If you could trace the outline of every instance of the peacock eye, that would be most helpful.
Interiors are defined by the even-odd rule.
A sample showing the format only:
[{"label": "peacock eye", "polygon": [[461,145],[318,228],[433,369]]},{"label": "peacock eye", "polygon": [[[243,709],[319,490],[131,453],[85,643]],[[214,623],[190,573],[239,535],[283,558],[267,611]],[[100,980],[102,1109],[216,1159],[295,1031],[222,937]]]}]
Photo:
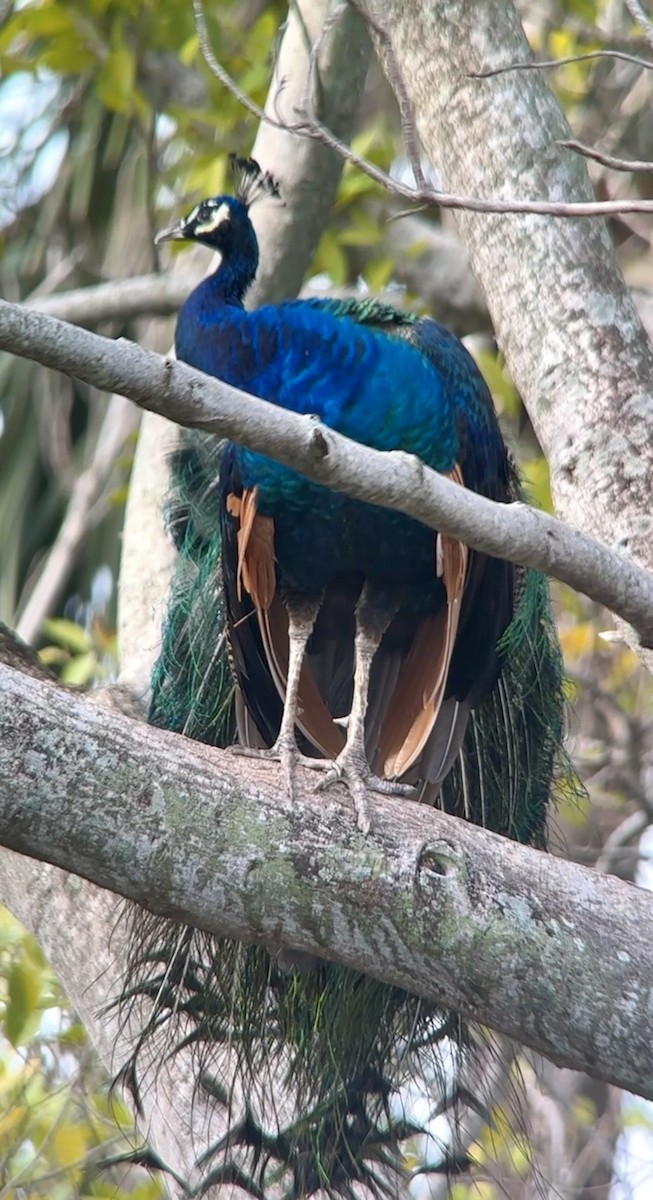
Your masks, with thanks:
[{"label": "peacock eye", "polygon": [[195,226],[195,235],[214,236],[220,233],[224,233],[226,229],[231,223],[231,212],[227,204],[223,203],[219,205],[204,206],[199,212],[197,222]]}]

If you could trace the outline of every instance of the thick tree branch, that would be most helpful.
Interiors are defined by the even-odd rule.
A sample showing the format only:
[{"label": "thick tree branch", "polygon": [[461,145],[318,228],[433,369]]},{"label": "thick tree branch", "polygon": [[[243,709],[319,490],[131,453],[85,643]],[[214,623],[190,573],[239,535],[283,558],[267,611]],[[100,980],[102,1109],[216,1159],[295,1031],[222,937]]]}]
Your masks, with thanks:
[{"label": "thick tree branch", "polygon": [[138,901],[150,909],[216,933],[319,954],[421,994],[516,1037],[554,1060],[653,1098],[649,1050],[653,1035],[653,963],[649,933],[653,916],[653,896],[625,883],[550,857],[411,802],[372,798],[372,833],[363,839],[351,813],[336,800],[305,798],[291,802],[273,783],[277,774],[266,764],[251,764],[97,708],[76,695],[0,665],[0,841],[20,853],[39,857]]},{"label": "thick tree branch", "polygon": [[300,470],[312,479],[357,498],[401,510],[430,526],[465,539],[472,547],[545,571],[611,608],[635,627],[644,646],[653,646],[653,578],[620,554],[526,505],[497,505],[455,485],[423,466],[417,459],[398,453],[381,453],[347,440],[309,418],[294,415],[195,371],[184,364],[163,359],[123,339],[113,341],[0,300],[0,346],[105,389],[119,391],[143,407],[184,426],[195,427],[235,440]]}]

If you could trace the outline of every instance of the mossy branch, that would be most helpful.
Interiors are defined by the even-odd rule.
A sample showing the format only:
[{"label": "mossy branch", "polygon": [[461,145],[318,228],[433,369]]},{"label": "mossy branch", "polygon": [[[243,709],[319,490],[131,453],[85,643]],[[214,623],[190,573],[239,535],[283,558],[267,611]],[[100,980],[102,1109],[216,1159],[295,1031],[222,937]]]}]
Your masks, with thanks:
[{"label": "mossy branch", "polygon": [[559,1062],[653,1099],[649,1049],[653,1039],[653,958],[649,933],[653,920],[653,895],[620,881],[540,853],[412,802],[371,797],[372,831],[364,839],[347,804],[306,793],[290,803],[269,764],[253,764],[113,713],[53,684],[0,665],[0,844],[61,867],[170,917],[216,933],[320,955],[425,996],[512,1036]]}]

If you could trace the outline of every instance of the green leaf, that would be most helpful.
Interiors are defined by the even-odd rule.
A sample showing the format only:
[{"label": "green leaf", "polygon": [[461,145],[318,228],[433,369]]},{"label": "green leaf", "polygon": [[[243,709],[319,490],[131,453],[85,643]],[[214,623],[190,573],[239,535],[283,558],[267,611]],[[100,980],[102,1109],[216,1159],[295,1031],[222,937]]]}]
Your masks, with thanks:
[{"label": "green leaf", "polygon": [[70,1177],[74,1179],[78,1176],[78,1172],[70,1171],[70,1168],[81,1163],[87,1150],[88,1142],[89,1127],[80,1123],[76,1124],[65,1123],[60,1125],[53,1133],[51,1141],[52,1149],[56,1164],[68,1168],[70,1173]]},{"label": "green leaf", "polygon": [[331,229],[326,229],[320,241],[313,266],[313,271],[325,271],[336,286],[342,286],[348,281],[348,266],[346,257],[338,242],[336,234]]},{"label": "green leaf", "polygon": [[341,231],[339,240],[342,245],[365,246],[375,246],[382,240],[383,231],[378,222],[362,210],[354,215],[350,224]]},{"label": "green leaf", "polygon": [[544,511],[553,514],[554,510],[550,482],[550,474],[547,461],[541,456],[522,462],[522,474],[527,493],[534,504]]},{"label": "green leaf", "polygon": [[74,654],[80,654],[88,652],[92,647],[92,640],[87,630],[75,622],[64,618],[49,618],[44,620],[42,627],[43,633],[56,644],[68,650]]},{"label": "green leaf", "polygon": [[0,904],[0,948],[13,946],[23,939],[25,935],[24,929],[12,914]]},{"label": "green leaf", "polygon": [[181,62],[187,66],[191,66],[198,54],[200,49],[200,44],[198,34],[193,34],[181,47],[179,51],[179,57]]},{"label": "green leaf", "polygon": [[84,687],[89,685],[97,678],[98,670],[98,661],[95,651],[89,651],[88,653],[75,657],[63,669],[61,675],[62,682],[72,686]]},{"label": "green leaf", "polygon": [[43,53],[38,58],[39,65],[45,67],[51,71],[65,75],[80,75],[96,66],[96,57],[88,48],[80,36],[75,33],[63,40],[58,40],[48,45]]},{"label": "green leaf", "polygon": [[383,290],[387,285],[392,277],[394,269],[394,261],[388,258],[378,258],[369,261],[366,266],[365,271],[365,278],[370,287],[373,292],[378,292]]},{"label": "green leaf", "polygon": [[57,1036],[60,1047],[76,1050],[86,1046],[88,1042],[87,1034],[82,1024],[77,1021]]},{"label": "green leaf", "polygon": [[67,663],[70,657],[69,652],[60,647],[54,646],[48,646],[41,648],[38,652],[39,659],[44,666],[53,670],[62,666]]},{"label": "green leaf", "polygon": [[132,110],[135,78],[135,59],[133,53],[124,44],[111,50],[99,75],[96,90],[98,96],[107,108],[118,113],[127,114]]},{"label": "green leaf", "polygon": [[27,1025],[37,1009],[41,993],[41,973],[23,957],[13,963],[7,980],[8,1000],[5,1012],[4,1025],[6,1036],[14,1048],[18,1048]]},{"label": "green leaf", "polygon": [[24,34],[32,38],[43,37],[68,36],[77,33],[72,14],[62,6],[51,7],[25,8],[15,17],[13,24]]}]

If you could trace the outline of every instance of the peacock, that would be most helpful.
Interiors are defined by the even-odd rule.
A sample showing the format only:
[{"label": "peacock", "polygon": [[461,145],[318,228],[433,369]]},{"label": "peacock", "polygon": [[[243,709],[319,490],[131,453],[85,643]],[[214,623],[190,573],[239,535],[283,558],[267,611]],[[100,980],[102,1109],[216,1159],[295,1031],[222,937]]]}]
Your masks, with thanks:
[{"label": "peacock", "polygon": [[[174,458],[166,519],[179,553],[152,691],[150,722],[207,743],[278,759],[291,794],[302,767],[322,772],[318,787],[345,787],[364,835],[374,823],[369,791],[408,795],[520,841],[544,846],[547,806],[553,780],[563,765],[563,673],[544,577],[480,553],[397,512],[350,499],[239,445],[188,432]],[[126,1074],[138,1091],[138,1054],[158,1043],[196,1046],[199,1085],[222,1114],[222,1132],[204,1161],[208,1186],[232,1183],[256,1196],[354,1195],[361,1187],[376,1195],[394,1194],[404,1167],[402,1143],[421,1129],[406,1098],[416,1082],[432,1101],[431,1114],[474,1097],[461,1080],[473,1078],[483,1039],[463,1021],[419,997],[338,966],[217,938],[134,909],[131,914],[130,966],[122,1003],[150,1000],[139,1046]],[[198,241],[221,253],[219,268],[195,289],[179,311],[175,342],[177,356],[194,367],[294,412],[315,414],[331,428],[379,450],[405,450],[457,483],[502,503],[520,497],[520,484],[483,377],[460,341],[440,324],[367,298],[300,300],[245,311],[244,300],[258,270],[258,244],[248,210],[261,198],[279,199],[279,185],[252,160],[235,160],[236,193],[206,199],[158,237]],[[466,1168],[468,1157],[446,1138],[429,1169],[455,1171]]]}]

